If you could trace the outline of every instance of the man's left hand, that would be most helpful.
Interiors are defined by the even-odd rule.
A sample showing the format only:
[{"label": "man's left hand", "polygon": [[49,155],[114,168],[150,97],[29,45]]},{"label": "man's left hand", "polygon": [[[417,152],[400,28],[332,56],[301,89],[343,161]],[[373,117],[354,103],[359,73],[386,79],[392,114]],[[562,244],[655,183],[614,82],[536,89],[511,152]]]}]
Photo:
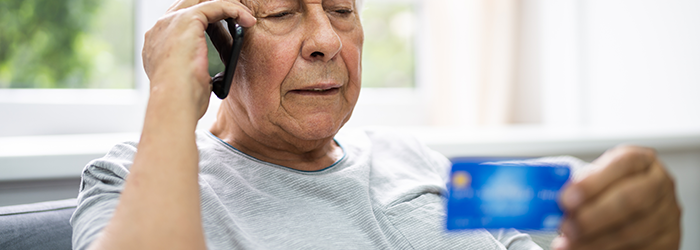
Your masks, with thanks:
[{"label": "man's left hand", "polygon": [[681,233],[680,225],[681,210],[676,197],[674,181],[658,159],[654,150],[640,147],[624,146],[611,149],[592,163],[601,169],[579,181],[575,181],[566,187],[562,193],[560,204],[567,215],[561,226],[562,235],[553,242],[552,249],[589,249],[596,250],[619,249],[679,249]]}]

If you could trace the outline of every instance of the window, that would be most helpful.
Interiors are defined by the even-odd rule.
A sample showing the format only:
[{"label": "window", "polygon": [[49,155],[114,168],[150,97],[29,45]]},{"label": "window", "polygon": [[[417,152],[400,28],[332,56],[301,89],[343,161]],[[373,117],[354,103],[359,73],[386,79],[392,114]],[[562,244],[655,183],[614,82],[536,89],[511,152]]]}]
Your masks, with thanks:
[{"label": "window", "polygon": [[144,77],[136,56],[140,50],[138,44],[139,25],[135,25],[136,4],[141,4],[146,1],[122,0],[61,0],[43,1],[8,0],[0,2],[0,18],[3,27],[0,31],[0,115],[0,136],[11,136],[125,132],[135,132],[140,129],[143,116],[143,105],[146,95],[141,90]]},{"label": "window", "polygon": [[422,0],[367,0],[362,11],[362,21],[365,34],[365,41],[363,49],[362,76],[363,89],[352,117],[345,127],[353,127],[371,125],[394,126],[415,126],[428,125],[429,114],[428,95],[430,89],[426,83],[431,70],[425,67],[431,59],[429,51],[425,49],[430,44],[425,34],[418,35],[418,31],[423,31],[429,18],[426,14],[425,7],[432,1]]},{"label": "window", "polygon": [[134,87],[134,59],[133,4],[132,0],[63,0],[41,1],[7,0],[0,3],[0,20],[3,25],[0,34],[0,88],[91,88],[126,89]]},{"label": "window", "polygon": [[363,68],[362,83],[364,88],[388,88],[410,88],[415,86],[415,37],[416,15],[413,1],[368,1],[362,11],[362,20],[365,36],[363,51]]}]

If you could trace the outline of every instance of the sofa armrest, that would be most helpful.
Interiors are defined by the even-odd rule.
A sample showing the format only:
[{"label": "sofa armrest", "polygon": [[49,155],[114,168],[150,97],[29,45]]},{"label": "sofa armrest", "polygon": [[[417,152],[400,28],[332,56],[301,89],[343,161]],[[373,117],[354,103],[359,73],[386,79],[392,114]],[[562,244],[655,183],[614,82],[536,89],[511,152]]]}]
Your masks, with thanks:
[{"label": "sofa armrest", "polygon": [[76,207],[78,201],[74,198],[64,200],[0,207],[0,249],[10,250],[13,249],[71,249],[72,226],[68,223]]}]

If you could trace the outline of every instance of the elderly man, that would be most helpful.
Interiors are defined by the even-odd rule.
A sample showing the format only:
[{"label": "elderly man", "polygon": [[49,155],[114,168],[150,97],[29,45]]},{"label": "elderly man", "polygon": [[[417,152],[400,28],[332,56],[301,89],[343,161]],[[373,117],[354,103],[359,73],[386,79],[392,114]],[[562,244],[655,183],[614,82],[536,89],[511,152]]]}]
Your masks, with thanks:
[{"label": "elderly man", "polygon": [[[491,232],[485,230],[451,234],[444,233],[442,223],[444,212],[442,198],[449,161],[409,137],[379,130],[338,131],[350,117],[360,91],[363,32],[356,0],[178,0],[146,35],[142,60],[150,81],[150,97],[140,143],[118,144],[104,157],[91,162],[84,170],[78,207],[71,221],[74,228],[73,244],[76,249],[344,249],[539,249],[526,234],[507,229]],[[593,164],[600,169],[566,188],[561,203],[569,216],[562,225],[562,235],[554,244],[561,249],[678,249],[680,235],[679,222],[680,212],[675,196],[673,182],[651,150],[632,147],[612,149]],[[207,70],[205,30],[220,32],[219,20],[231,17],[246,29],[245,40],[229,95],[221,105],[216,122],[209,132],[195,131],[195,125],[206,109],[212,88]],[[230,38],[216,41],[230,44]],[[214,37],[228,38],[222,32]]]}]

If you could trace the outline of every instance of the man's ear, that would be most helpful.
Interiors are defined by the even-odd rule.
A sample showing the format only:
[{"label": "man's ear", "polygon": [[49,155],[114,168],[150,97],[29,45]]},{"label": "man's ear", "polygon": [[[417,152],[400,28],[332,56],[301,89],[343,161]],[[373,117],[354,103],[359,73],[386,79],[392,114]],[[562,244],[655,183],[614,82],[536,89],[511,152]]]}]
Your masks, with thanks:
[{"label": "man's ear", "polygon": [[218,52],[220,58],[224,64],[224,65],[228,65],[228,59],[229,61],[228,54],[229,56],[232,45],[233,40],[228,30],[224,27],[223,21],[218,21],[220,22],[210,23],[207,28],[206,32],[209,36],[212,43]]}]

